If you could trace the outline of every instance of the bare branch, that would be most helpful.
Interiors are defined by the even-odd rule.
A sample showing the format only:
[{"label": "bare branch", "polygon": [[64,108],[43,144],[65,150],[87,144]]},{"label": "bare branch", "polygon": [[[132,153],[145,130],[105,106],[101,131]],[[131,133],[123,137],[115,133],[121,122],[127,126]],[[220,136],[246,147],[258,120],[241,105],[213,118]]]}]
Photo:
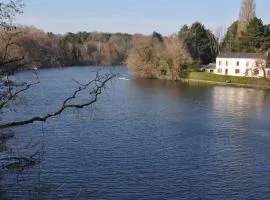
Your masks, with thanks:
[{"label": "bare branch", "polygon": [[[0,124],[0,129],[10,128],[12,127],[24,125],[29,124],[36,122],[44,122],[48,120],[49,118],[54,117],[61,114],[64,111],[69,108],[83,108],[89,106],[93,104],[97,101],[98,97],[101,93],[107,83],[108,82],[117,76],[119,75],[117,74],[113,74],[111,73],[100,76],[97,72],[95,79],[88,82],[88,83],[84,84],[80,84],[79,88],[73,92],[73,94],[65,99],[59,109],[54,112],[46,114],[47,115],[41,116],[36,116],[26,120],[9,122],[2,124]],[[78,99],[78,95],[82,92],[87,90],[90,90],[89,94],[89,98],[87,101],[78,103],[73,103],[70,101]]]},{"label": "bare branch", "polygon": [[5,2],[0,2],[0,28],[8,29],[10,28],[13,21],[16,15],[21,14],[23,13],[22,9],[24,6],[24,2],[21,0],[9,0]]},{"label": "bare branch", "polygon": [[1,102],[0,103],[0,110],[4,108],[5,105],[15,98],[21,93],[22,93],[31,88],[31,87],[40,83],[39,78],[36,82],[28,84],[23,88],[13,93],[12,92],[9,88],[9,92],[10,91],[6,99]]}]

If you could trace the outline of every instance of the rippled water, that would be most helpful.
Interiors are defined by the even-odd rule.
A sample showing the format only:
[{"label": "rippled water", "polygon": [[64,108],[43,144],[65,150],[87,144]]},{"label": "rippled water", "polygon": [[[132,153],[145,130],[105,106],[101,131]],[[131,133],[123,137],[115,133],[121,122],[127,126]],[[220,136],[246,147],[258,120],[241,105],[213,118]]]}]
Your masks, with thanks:
[{"label": "rippled water", "polygon": [[[44,124],[39,123],[15,129],[15,138],[10,141],[11,148],[8,153],[14,155],[29,155],[44,142],[45,153],[41,164],[25,171],[19,176],[2,169],[0,183],[3,199],[36,199],[40,197],[51,199],[58,197],[62,199],[98,199],[143,199],[147,200],[168,199],[270,199],[270,91],[228,87],[184,84],[175,82],[152,80],[136,80],[129,77],[127,70],[121,67],[103,69],[121,72],[123,78],[114,80],[104,93],[95,106],[82,110],[68,111],[60,116],[50,120]],[[88,68],[74,67],[74,68],[41,70],[40,77],[42,83],[23,96],[16,110],[1,114],[2,119],[20,118],[37,113],[50,111],[58,105],[65,96],[71,92],[75,85],[72,79],[83,80],[91,78],[98,68]],[[23,73],[20,78],[30,78],[30,73]]]}]

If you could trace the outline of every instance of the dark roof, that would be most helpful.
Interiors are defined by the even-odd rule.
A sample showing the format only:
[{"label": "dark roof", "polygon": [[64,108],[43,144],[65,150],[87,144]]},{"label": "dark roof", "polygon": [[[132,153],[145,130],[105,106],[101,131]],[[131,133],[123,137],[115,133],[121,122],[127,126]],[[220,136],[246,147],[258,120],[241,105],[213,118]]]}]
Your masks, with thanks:
[{"label": "dark roof", "polygon": [[232,52],[228,52],[224,53],[220,53],[218,56],[218,58],[256,58],[256,53],[248,53]]}]

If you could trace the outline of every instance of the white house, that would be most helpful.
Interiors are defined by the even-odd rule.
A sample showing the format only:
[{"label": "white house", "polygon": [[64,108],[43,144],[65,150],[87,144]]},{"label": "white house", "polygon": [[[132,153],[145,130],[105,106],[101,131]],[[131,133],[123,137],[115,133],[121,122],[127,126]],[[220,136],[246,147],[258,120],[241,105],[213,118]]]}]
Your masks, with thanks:
[{"label": "white house", "polygon": [[269,52],[264,55],[260,56],[259,54],[255,53],[238,53],[231,52],[227,53],[220,53],[216,59],[216,68],[214,72],[221,75],[238,76],[260,77],[264,77],[264,72],[263,68],[265,69],[266,75],[266,76],[270,77],[270,56]]}]

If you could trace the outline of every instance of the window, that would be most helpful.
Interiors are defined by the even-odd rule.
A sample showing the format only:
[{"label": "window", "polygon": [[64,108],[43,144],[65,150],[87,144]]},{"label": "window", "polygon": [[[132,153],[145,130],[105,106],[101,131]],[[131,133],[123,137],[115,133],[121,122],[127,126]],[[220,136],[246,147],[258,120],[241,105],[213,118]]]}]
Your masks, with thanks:
[{"label": "window", "polygon": [[246,61],[246,67],[249,67],[249,61]]},{"label": "window", "polygon": [[222,61],[219,61],[219,66],[223,65],[222,64]]},{"label": "window", "polygon": [[230,65],[229,64],[228,60],[227,62],[226,60],[226,66]]},{"label": "window", "polygon": [[240,69],[235,69],[235,74],[239,74],[240,73]]},{"label": "window", "polygon": [[239,62],[238,60],[236,64],[238,67],[240,63]]},{"label": "window", "polygon": [[259,70],[257,69],[254,70],[254,75],[258,75],[259,74]]},{"label": "window", "polygon": [[222,68],[218,68],[218,73],[222,73]]}]

